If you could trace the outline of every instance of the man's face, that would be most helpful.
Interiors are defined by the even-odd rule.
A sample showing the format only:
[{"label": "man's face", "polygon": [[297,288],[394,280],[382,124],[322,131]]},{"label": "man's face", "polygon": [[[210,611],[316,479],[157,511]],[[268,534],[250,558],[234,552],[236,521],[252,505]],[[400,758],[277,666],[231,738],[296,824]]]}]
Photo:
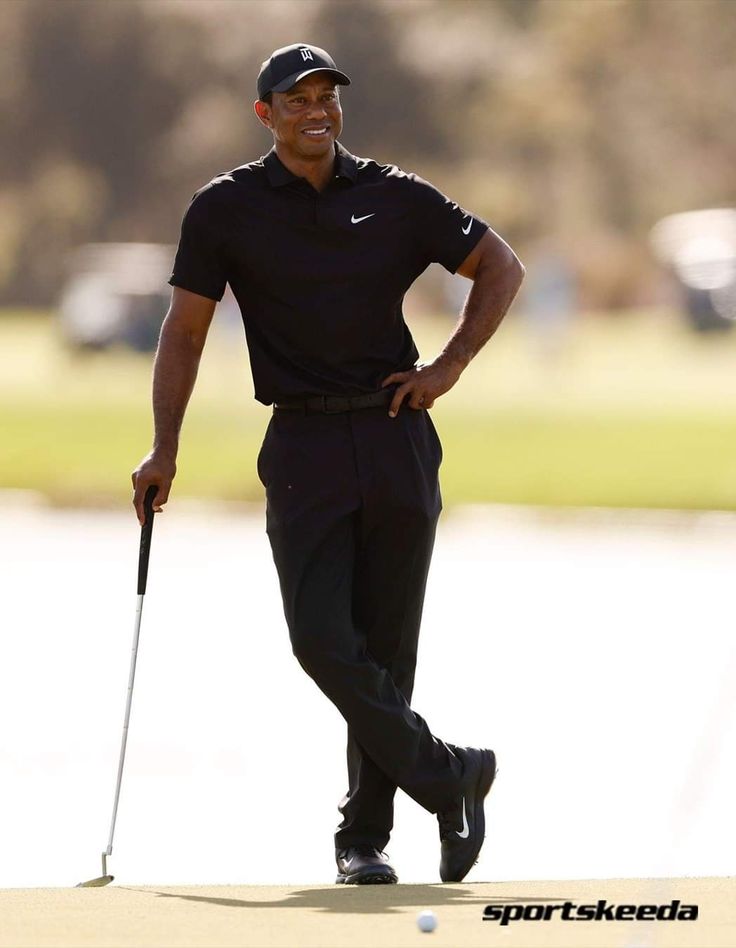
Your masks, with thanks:
[{"label": "man's face", "polygon": [[306,77],[284,93],[273,93],[271,105],[261,102],[256,102],[256,111],[261,122],[272,130],[275,140],[299,158],[318,158],[327,153],[332,153],[335,141],[342,131],[342,114],[336,84],[329,74],[318,72]]}]

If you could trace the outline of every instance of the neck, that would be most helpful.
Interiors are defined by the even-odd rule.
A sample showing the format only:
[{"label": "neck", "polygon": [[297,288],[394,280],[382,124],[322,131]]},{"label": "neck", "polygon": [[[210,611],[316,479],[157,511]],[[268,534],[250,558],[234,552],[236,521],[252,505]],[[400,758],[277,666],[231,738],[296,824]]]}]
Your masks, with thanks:
[{"label": "neck", "polygon": [[284,166],[296,176],[306,179],[309,184],[318,191],[322,191],[334,175],[334,170],[336,159],[336,152],[334,147],[323,155],[312,158],[307,158],[300,156],[295,156],[292,152],[283,149],[281,143],[277,141],[275,145],[276,154]]}]

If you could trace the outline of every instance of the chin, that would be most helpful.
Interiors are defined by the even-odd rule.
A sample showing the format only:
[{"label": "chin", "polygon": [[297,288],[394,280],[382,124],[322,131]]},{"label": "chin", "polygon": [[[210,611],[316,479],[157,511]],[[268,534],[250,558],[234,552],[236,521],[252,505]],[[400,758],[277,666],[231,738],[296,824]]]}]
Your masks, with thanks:
[{"label": "chin", "polygon": [[328,135],[323,141],[311,141],[307,140],[305,144],[307,148],[302,147],[306,152],[306,153],[311,155],[327,153],[333,149],[335,140],[332,135]]}]

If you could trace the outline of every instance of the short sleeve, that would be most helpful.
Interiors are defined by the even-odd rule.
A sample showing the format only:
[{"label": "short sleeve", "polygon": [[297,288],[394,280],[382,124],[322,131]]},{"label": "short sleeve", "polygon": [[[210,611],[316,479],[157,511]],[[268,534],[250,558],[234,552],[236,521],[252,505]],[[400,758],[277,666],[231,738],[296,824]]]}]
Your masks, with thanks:
[{"label": "short sleeve", "polygon": [[453,201],[428,182],[417,175],[411,175],[418,205],[417,224],[419,229],[418,238],[429,262],[437,262],[453,274],[475,247],[485,232],[489,230],[489,225],[479,217],[473,215]]},{"label": "short sleeve", "polygon": [[169,285],[176,286],[217,301],[222,300],[227,282],[226,268],[223,250],[222,228],[218,226],[217,208],[209,197],[210,191],[204,189],[195,193],[182,221],[180,237]]}]

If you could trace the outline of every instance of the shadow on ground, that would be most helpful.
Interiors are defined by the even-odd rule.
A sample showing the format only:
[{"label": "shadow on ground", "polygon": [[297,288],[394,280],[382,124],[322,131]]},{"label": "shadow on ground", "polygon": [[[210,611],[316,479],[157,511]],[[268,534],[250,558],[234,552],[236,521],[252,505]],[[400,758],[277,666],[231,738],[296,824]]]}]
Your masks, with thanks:
[{"label": "shadow on ground", "polygon": [[485,895],[480,897],[474,891],[437,884],[377,886],[336,886],[332,888],[313,888],[288,892],[283,899],[271,900],[227,898],[145,888],[120,887],[128,890],[151,895],[157,898],[176,899],[208,905],[232,908],[262,909],[275,908],[313,909],[324,912],[369,914],[374,913],[386,914],[408,908],[419,908],[430,904],[434,908],[449,905],[475,905],[484,906],[490,904],[562,902],[567,898],[558,895],[548,898],[540,895],[535,897],[506,895],[498,896]]}]

